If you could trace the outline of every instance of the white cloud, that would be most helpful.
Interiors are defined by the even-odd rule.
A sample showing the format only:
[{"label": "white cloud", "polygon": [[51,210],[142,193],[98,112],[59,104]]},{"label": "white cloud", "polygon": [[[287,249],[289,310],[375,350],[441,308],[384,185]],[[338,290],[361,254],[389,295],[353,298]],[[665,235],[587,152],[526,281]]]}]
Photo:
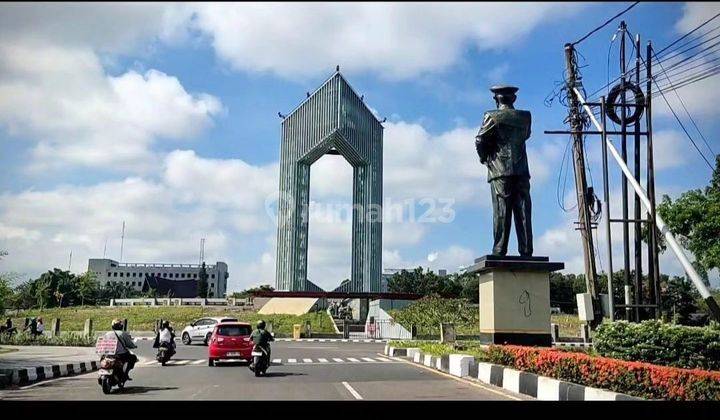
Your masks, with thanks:
[{"label": "white cloud", "polygon": [[89,49],[0,42],[0,126],[4,126],[10,134],[34,142],[32,168],[36,170],[64,168],[68,164],[109,169],[147,170],[163,157],[154,156],[150,146],[160,139],[186,139],[197,135],[212,123],[212,118],[223,110],[218,99],[206,94],[193,95],[187,92],[176,78],[152,69],[142,74],[130,71],[116,77],[106,74],[95,54]]},{"label": "white cloud", "polygon": [[[707,105],[713,103],[720,92],[720,80],[714,76],[681,87],[673,92],[666,92],[665,96],[670,105],[685,123],[689,130],[693,130],[683,108],[683,104],[696,120],[705,117],[714,117],[718,115],[718,107]],[[684,35],[699,26],[720,11],[720,2],[688,2],[683,5],[683,16],[675,23],[675,29],[678,35]],[[717,59],[717,54],[712,53],[701,60],[673,68],[671,67],[688,55],[677,55],[678,51],[673,48],[668,51],[669,56],[660,56],[663,61],[662,65],[668,72],[672,83],[676,85],[687,77],[699,74],[713,66],[712,61]],[[662,97],[657,97],[653,102],[653,112],[674,121],[670,108]],[[663,69],[655,64],[654,71],[658,83],[663,87],[669,87],[670,83],[666,77],[659,72]],[[710,42],[699,49],[691,50],[689,54],[699,53],[703,48],[711,46],[713,42],[709,38],[717,34],[713,32],[705,35],[705,40]],[[691,37],[707,32],[713,26],[711,24],[695,32]],[[697,45],[693,40],[691,47]]]},{"label": "white cloud", "polygon": [[375,72],[390,78],[407,78],[426,72],[439,71],[457,62],[468,47],[484,50],[504,48],[515,44],[544,21],[562,19],[579,10],[581,5],[537,3],[492,3],[476,4],[454,3],[354,3],[347,4],[271,3],[238,5],[205,3],[194,5],[196,14],[192,25],[209,37],[217,55],[236,69],[257,72],[270,72],[286,77],[308,76],[326,73],[338,63],[348,72]]}]

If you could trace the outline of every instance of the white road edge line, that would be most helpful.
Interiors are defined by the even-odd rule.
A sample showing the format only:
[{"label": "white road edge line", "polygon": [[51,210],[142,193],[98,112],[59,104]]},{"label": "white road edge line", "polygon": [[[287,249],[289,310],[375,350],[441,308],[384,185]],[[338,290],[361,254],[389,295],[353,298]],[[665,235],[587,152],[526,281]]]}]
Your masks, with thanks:
[{"label": "white road edge line", "polygon": [[353,396],[356,400],[363,400],[363,397],[351,386],[346,382],[342,382],[342,384]]},{"label": "white road edge line", "polygon": [[[455,376],[446,373],[426,366],[414,363],[414,362],[395,357],[389,356],[385,356],[392,360],[399,361],[403,363],[435,373],[442,376],[462,382],[464,382],[470,385],[492,392],[496,394],[516,400],[520,401],[522,399],[509,394],[509,391],[502,392],[484,385],[484,384]],[[378,355],[382,355],[381,353],[377,353]]]}]

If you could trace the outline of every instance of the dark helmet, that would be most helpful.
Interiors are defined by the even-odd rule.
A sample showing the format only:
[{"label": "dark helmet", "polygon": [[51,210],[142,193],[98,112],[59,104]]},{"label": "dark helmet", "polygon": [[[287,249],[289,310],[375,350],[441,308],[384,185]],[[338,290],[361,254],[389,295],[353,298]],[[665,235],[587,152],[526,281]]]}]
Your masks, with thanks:
[{"label": "dark helmet", "polygon": [[161,322],[161,328],[169,328],[169,321],[165,320]]},{"label": "dark helmet", "polygon": [[261,320],[257,322],[257,328],[260,329],[264,329],[266,325],[266,324],[264,320]]},{"label": "dark helmet", "polygon": [[122,330],[123,328],[123,324],[122,320],[118,319],[114,319],[112,322],[112,324],[111,328],[114,330]]}]

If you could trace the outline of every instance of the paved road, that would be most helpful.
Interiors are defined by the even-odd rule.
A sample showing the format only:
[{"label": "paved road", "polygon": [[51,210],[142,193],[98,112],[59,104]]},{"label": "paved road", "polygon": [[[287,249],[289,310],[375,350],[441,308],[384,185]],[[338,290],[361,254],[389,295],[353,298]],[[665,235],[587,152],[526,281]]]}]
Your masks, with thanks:
[{"label": "paved road", "polygon": [[244,400],[267,399],[294,400],[400,400],[433,399],[494,400],[526,399],[498,388],[456,379],[403,361],[390,359],[382,355],[384,344],[364,343],[275,342],[273,346],[273,363],[266,377],[256,378],[243,362],[231,362],[211,367],[207,366],[207,347],[200,345],[186,346],[178,342],[178,352],[166,367],[162,367],[153,360],[154,354],[150,341],[139,341],[137,353],[141,359],[131,374],[133,379],[122,392],[104,395],[97,383],[97,372],[43,382],[16,390],[0,391],[0,400],[124,400],[138,399],[171,400]]}]

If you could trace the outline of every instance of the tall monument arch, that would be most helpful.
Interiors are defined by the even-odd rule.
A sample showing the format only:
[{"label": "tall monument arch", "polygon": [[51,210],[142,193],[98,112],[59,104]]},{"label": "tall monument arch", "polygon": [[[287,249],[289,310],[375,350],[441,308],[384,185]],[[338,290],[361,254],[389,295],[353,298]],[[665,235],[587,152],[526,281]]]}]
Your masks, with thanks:
[{"label": "tall monument arch", "polygon": [[303,291],[312,289],[314,285],[307,280],[308,221],[310,166],[325,153],[341,154],[353,168],[352,261],[350,291],[359,292],[380,291],[382,236],[382,188],[383,128],[381,124],[350,86],[340,73],[338,71],[282,121],[276,272],[276,289],[286,291]]}]

